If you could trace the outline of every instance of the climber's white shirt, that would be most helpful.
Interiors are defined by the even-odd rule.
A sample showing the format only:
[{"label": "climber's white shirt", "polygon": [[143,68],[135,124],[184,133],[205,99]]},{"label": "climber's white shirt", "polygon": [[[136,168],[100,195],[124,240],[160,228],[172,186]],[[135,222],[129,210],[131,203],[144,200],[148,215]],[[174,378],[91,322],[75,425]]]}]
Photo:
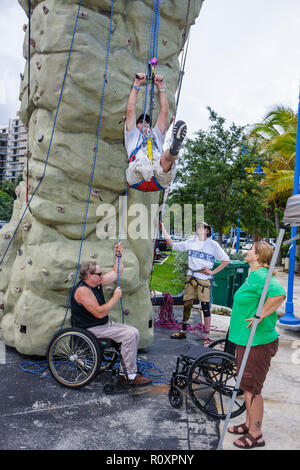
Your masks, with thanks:
[{"label": "climber's white shirt", "polygon": [[215,261],[230,261],[228,256],[216,241],[212,240],[211,238],[207,238],[205,241],[201,240],[197,237],[184,241],[180,242],[174,242],[172,249],[176,251],[188,251],[188,265],[189,269],[187,274],[192,275],[197,278],[203,280],[208,280],[213,277],[210,275],[203,274],[199,272],[192,272],[205,268],[212,269],[214,265]]},{"label": "climber's white shirt", "polygon": [[164,187],[168,186],[174,179],[176,172],[176,162],[174,162],[170,171],[166,173],[164,173],[160,163],[161,154],[163,153],[163,146],[166,134],[162,134],[157,125],[152,130],[153,139],[152,148],[153,162],[150,161],[148,155],[148,145],[147,140],[135,125],[130,131],[127,131],[125,123],[124,135],[125,133],[125,145],[129,160],[132,153],[142,144],[138,151],[134,153],[136,158],[129,166],[126,172],[127,181],[129,185],[137,184],[143,180],[150,181],[153,176],[155,177],[160,185]]}]

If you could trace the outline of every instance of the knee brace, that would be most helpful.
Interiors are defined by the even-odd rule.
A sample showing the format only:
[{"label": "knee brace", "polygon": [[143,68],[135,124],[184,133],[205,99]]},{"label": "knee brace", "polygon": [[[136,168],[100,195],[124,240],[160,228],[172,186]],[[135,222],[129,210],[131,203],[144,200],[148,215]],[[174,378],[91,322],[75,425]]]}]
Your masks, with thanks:
[{"label": "knee brace", "polygon": [[201,302],[201,305],[204,317],[210,317],[210,303],[208,302]]}]

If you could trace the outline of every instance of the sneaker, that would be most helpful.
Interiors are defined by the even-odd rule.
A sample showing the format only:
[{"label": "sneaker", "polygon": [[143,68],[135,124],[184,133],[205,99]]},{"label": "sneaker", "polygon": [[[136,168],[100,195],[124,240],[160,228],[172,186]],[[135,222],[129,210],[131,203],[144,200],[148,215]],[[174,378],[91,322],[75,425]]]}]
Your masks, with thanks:
[{"label": "sneaker", "polygon": [[151,379],[146,377],[141,374],[137,374],[135,378],[135,379],[132,380],[128,379],[128,382],[124,375],[119,375],[118,378],[118,383],[121,384],[126,385],[145,386],[152,384],[152,380]]},{"label": "sneaker", "polygon": [[187,127],[184,121],[177,121],[174,127],[172,135],[172,141],[171,145],[169,149],[170,154],[174,156],[178,154],[184,139],[187,133]]}]

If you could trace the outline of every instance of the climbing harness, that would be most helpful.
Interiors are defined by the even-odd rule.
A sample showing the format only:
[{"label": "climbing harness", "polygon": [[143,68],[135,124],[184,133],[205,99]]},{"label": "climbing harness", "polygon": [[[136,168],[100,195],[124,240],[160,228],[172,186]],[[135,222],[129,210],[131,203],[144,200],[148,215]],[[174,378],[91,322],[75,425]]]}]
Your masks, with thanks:
[{"label": "climbing harness", "polygon": [[[152,120],[154,104],[154,83],[156,68],[158,61],[158,45],[159,31],[160,9],[160,0],[153,0],[152,19],[150,31],[149,49],[147,65],[146,86],[145,93],[143,119],[142,129],[140,133],[136,147],[130,156],[129,163],[130,165],[135,159],[137,153],[146,140],[147,142],[148,157],[151,162],[153,162],[153,145],[157,146],[152,132],[150,136],[144,137],[143,133],[144,131],[144,122],[147,113],[149,116],[149,125],[152,130]],[[162,191],[160,190],[166,189],[160,185],[154,175],[149,182],[142,179],[139,183],[128,186],[131,188],[145,192]],[[150,93],[148,91],[149,84],[151,82]],[[142,136],[142,143],[139,142]],[[146,111],[148,107],[150,111]]]}]

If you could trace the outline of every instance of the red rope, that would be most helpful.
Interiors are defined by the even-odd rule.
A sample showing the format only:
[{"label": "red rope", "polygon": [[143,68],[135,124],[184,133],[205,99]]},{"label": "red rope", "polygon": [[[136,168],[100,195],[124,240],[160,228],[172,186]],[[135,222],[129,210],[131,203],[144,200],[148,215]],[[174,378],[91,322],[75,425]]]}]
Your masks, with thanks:
[{"label": "red rope", "polygon": [[[169,329],[180,329],[182,323],[178,323],[174,317],[173,304],[173,299],[169,292],[163,292],[163,302],[160,308],[159,313],[159,318],[155,322],[155,326],[158,326],[162,328]],[[204,325],[200,323],[194,326],[188,325],[187,329],[192,333],[197,335],[197,331],[198,332],[204,333]]]}]

